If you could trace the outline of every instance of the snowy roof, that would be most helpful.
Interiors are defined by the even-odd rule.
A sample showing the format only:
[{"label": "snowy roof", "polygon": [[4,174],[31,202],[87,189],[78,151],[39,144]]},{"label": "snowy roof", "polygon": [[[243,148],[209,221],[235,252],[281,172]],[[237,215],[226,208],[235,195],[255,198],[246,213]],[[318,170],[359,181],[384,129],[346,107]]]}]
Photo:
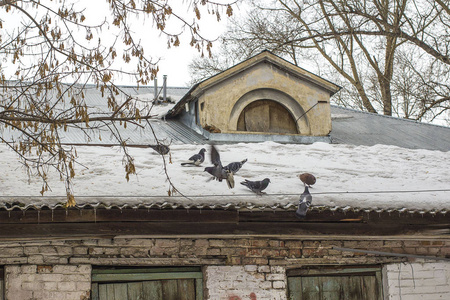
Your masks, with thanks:
[{"label": "snowy roof", "polygon": [[[209,146],[188,144],[172,145],[170,156],[165,157],[168,176],[180,193],[168,197],[169,184],[166,177],[162,157],[150,148],[131,148],[130,152],[135,158],[137,173],[126,182],[123,163],[123,154],[118,147],[96,147],[88,146],[76,147],[80,164],[76,166],[76,174],[73,186],[77,203],[80,207],[87,205],[142,207],[226,208],[231,206],[242,209],[295,209],[304,187],[296,175],[308,171],[317,177],[317,181],[311,190],[314,207],[325,207],[329,209],[351,209],[392,211],[396,210],[446,212],[450,210],[450,152],[407,149],[388,145],[361,146],[316,143],[309,145],[266,143],[218,145],[223,164],[244,159],[249,159],[235,176],[236,185],[234,189],[228,189],[226,183],[210,180],[203,167],[211,165],[209,157],[201,167],[188,167],[179,165],[203,147],[209,152]],[[40,197],[41,181],[34,177],[28,178],[17,157],[12,151],[1,145],[0,150],[0,164],[4,175],[0,177],[1,195],[0,208],[12,210],[11,203],[22,209],[60,206],[65,200],[65,190],[58,174],[49,173],[50,190]],[[266,195],[258,196],[239,183],[243,179],[260,180],[267,177],[272,181],[266,190]]]},{"label": "snowy roof", "polygon": [[[179,164],[204,147],[209,150],[208,140],[177,120],[155,120],[150,123],[160,140],[171,141],[171,161],[166,157],[168,175],[180,193],[168,197],[169,184],[166,177],[162,157],[149,148],[130,148],[130,153],[134,156],[138,174],[126,182],[120,147],[76,146],[80,164],[76,166],[76,175],[73,188],[78,206],[131,207],[163,208],[167,207],[239,209],[295,209],[303,187],[297,175],[304,172],[313,173],[318,179],[312,190],[314,208],[387,211],[444,212],[450,211],[450,128],[431,125],[356,111],[332,106],[332,144],[316,143],[308,145],[294,144],[280,144],[272,142],[256,143],[222,144],[218,146],[224,164],[246,158],[249,160],[236,175],[236,187],[229,190],[224,182],[208,181],[209,177],[202,167],[183,167]],[[17,156],[2,144],[0,148],[0,166],[3,174],[0,178],[0,209],[58,208],[66,201],[64,184],[59,180],[59,174],[49,173],[50,190],[40,197],[41,180],[33,176],[29,179]],[[143,146],[154,143],[152,135],[142,129],[129,126],[122,133],[130,145]],[[260,180],[266,177],[272,179],[265,196],[257,196],[238,183],[244,179]],[[69,131],[64,138],[68,144],[79,144],[87,142],[84,136]],[[128,88],[143,98],[153,99],[153,90],[149,86],[138,89]],[[168,88],[167,94],[175,100],[181,99],[188,88]],[[170,104],[165,106],[155,106],[153,112],[161,116],[174,105]],[[95,90],[87,90],[86,97],[91,105],[96,103]],[[100,142],[94,139],[89,143],[107,145],[111,143],[105,134]],[[203,166],[211,165],[208,157]]]}]

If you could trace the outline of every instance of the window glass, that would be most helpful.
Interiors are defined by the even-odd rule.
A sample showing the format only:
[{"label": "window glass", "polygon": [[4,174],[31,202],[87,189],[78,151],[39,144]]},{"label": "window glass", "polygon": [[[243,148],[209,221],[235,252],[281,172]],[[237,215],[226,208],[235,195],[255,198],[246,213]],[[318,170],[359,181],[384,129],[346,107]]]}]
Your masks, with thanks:
[{"label": "window glass", "polygon": [[288,270],[288,286],[289,300],[318,299],[316,300],[328,299],[357,300],[361,299],[374,300],[383,300],[382,293],[381,271],[380,267],[369,268],[365,267],[359,268],[340,268],[297,270]]},{"label": "window glass", "polygon": [[164,300],[187,299],[203,300],[203,292],[202,273],[200,268],[194,267],[181,267],[179,268],[94,268],[92,274],[92,299],[105,300],[111,300],[120,299],[128,300],[141,299]]}]

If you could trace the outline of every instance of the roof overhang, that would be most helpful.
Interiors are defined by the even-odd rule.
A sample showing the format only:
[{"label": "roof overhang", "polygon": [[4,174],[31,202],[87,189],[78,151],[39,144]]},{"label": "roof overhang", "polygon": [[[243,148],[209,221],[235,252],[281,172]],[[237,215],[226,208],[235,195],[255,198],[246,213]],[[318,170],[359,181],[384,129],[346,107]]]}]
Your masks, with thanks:
[{"label": "roof overhang", "polygon": [[295,217],[295,207],[281,208],[256,208],[232,206],[211,208],[205,207],[201,209],[192,207],[188,209],[180,206],[162,204],[151,207],[140,206],[134,207],[119,206],[88,205],[67,209],[62,206],[54,207],[27,208],[13,206],[8,208],[4,207],[0,210],[0,240],[57,238],[99,237],[112,238],[119,236],[171,236],[277,236],[315,238],[342,238],[346,236],[372,238],[380,237],[417,236],[431,237],[435,238],[439,236],[448,238],[450,233],[449,212],[434,212],[354,210],[342,208],[314,207],[308,213],[305,219],[301,220]]}]

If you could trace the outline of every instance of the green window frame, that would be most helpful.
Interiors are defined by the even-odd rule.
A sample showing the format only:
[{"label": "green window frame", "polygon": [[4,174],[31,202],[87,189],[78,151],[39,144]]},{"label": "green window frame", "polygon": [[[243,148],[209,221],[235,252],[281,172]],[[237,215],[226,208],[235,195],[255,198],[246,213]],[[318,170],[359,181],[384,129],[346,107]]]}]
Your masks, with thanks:
[{"label": "green window frame", "polygon": [[5,289],[5,285],[4,276],[5,278],[4,272],[4,268],[2,267],[0,267],[0,300],[4,300]]},{"label": "green window frame", "polygon": [[200,267],[163,267],[141,268],[101,268],[93,267],[92,274],[92,282],[91,299],[96,300],[101,300],[106,299],[111,300],[158,299],[169,299],[176,294],[182,294],[181,298],[175,295],[176,299],[185,299],[182,297],[192,297],[186,295],[191,295],[195,294],[195,300],[203,300],[203,274]]},{"label": "green window frame", "polygon": [[382,275],[380,266],[367,267],[338,267],[307,269],[295,269],[287,271],[288,285],[288,300],[311,300],[334,299],[357,300],[361,299],[372,300],[383,300]]}]

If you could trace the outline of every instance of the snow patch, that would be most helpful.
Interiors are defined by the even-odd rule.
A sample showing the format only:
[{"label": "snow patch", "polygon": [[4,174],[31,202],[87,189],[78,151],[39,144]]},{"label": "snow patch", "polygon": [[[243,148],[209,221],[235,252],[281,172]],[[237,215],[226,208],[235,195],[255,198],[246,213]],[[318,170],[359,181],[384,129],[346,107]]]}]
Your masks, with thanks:
[{"label": "snow patch", "polygon": [[[168,197],[169,184],[161,156],[150,148],[130,148],[129,152],[135,159],[137,174],[130,177],[130,181],[126,182],[123,161],[123,152],[117,147],[76,147],[80,164],[75,166],[76,174],[73,183],[77,204],[102,202],[115,205],[166,202],[187,205],[218,205],[250,203],[256,206],[267,206],[297,204],[304,187],[296,175],[308,171],[316,176],[317,182],[310,191],[313,197],[312,206],[347,207],[369,209],[379,209],[442,210],[450,208],[450,152],[405,149],[393,146],[377,145],[372,147],[315,143],[311,145],[265,143],[243,143],[217,146],[224,165],[234,161],[249,159],[235,176],[236,187],[228,190],[226,182],[213,181],[203,168],[210,165],[210,145],[172,145],[170,155],[166,155],[166,168],[171,180],[180,193]],[[12,202],[18,197],[27,204],[42,205],[55,205],[65,194],[64,184],[55,172],[50,172],[49,179],[51,190],[40,196],[41,180],[35,177],[29,179],[16,154],[1,144],[0,149],[0,163],[3,174],[0,178],[1,197],[0,202]],[[269,177],[271,182],[266,190],[267,195],[258,196],[239,183],[245,179],[260,180]],[[179,165],[202,148],[207,149],[205,162],[200,167]]]}]

